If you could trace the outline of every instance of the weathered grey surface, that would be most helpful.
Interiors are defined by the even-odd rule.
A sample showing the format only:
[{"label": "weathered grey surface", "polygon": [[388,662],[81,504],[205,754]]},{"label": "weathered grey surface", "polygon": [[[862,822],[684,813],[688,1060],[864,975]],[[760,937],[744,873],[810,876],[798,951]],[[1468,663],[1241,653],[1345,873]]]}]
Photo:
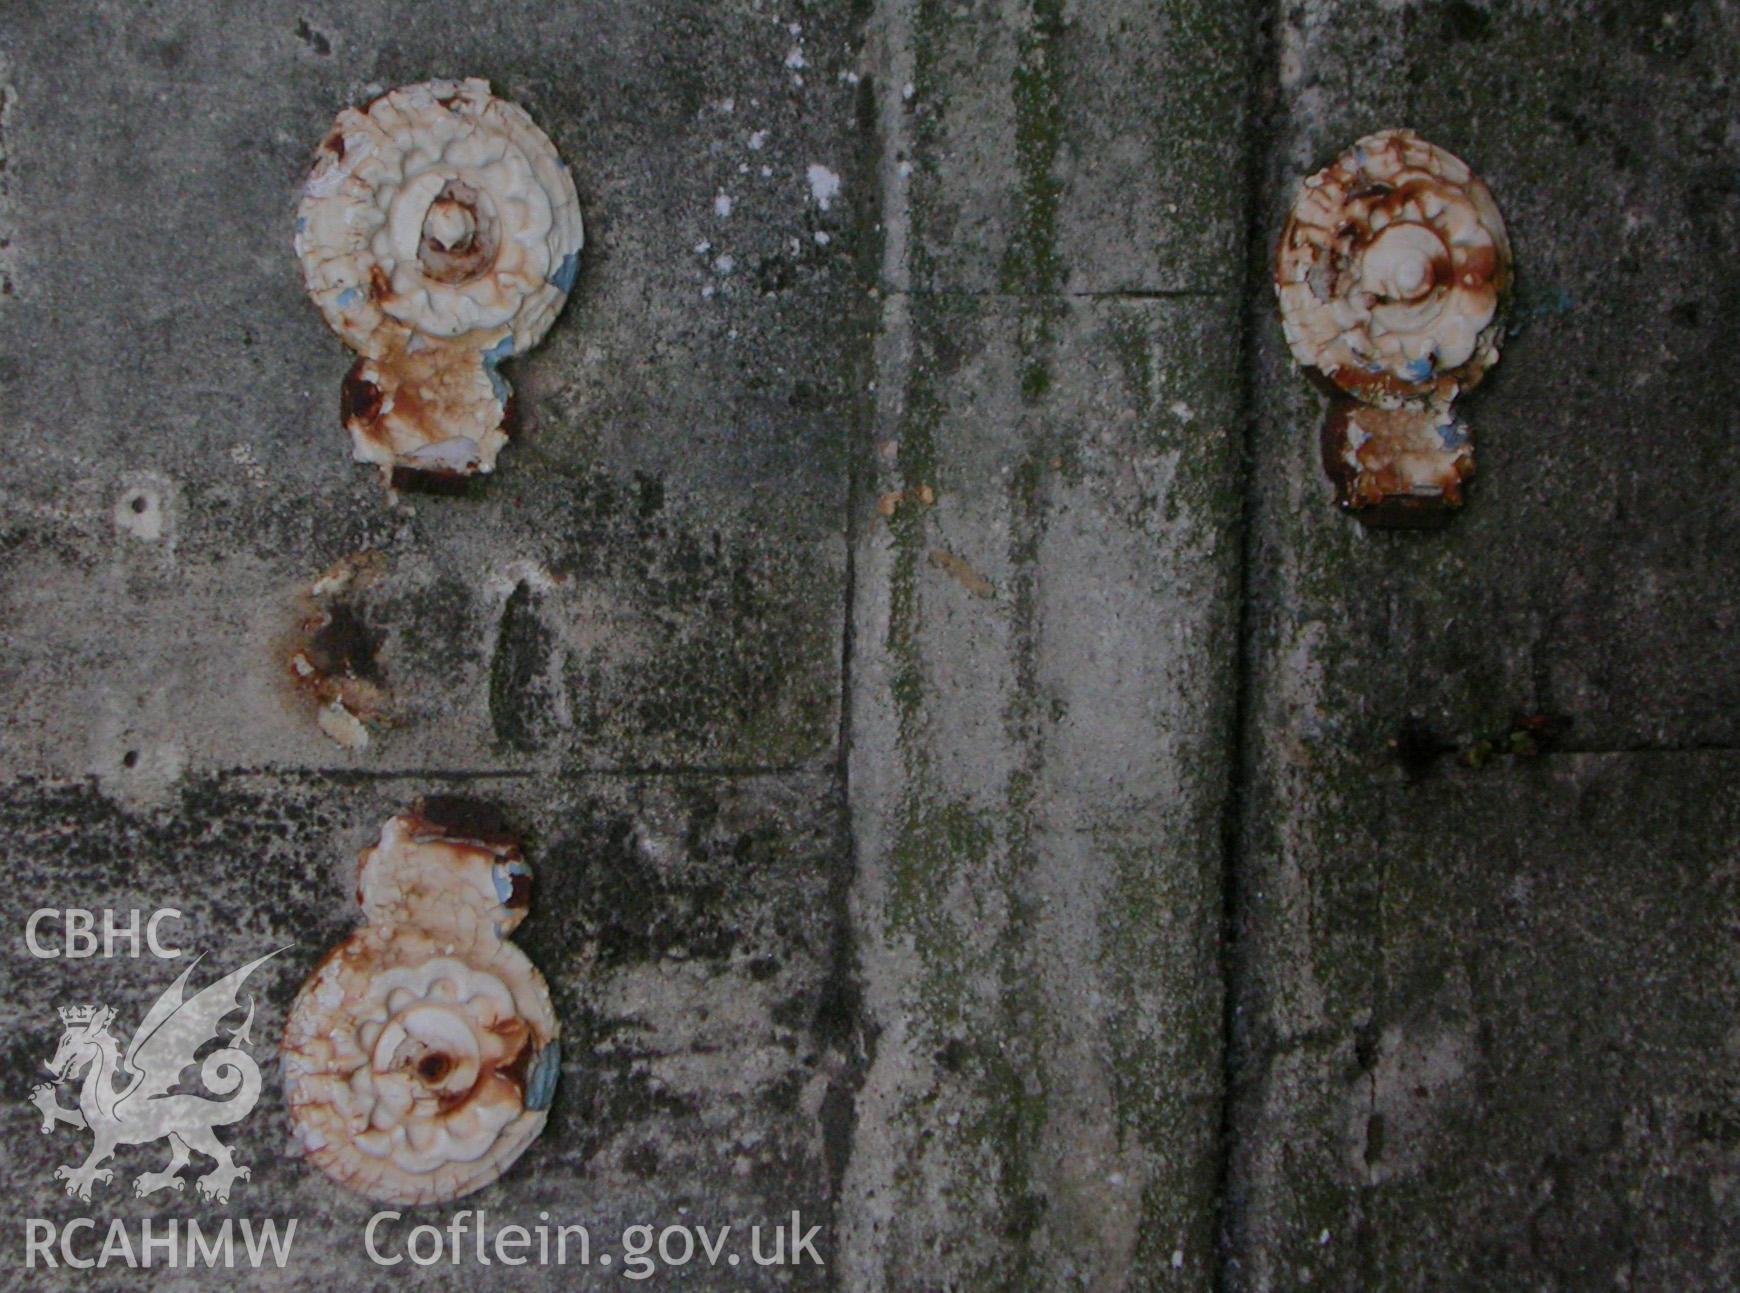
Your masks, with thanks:
[{"label": "weathered grey surface", "polygon": [[[292,5],[167,12],[92,6],[70,40],[65,5],[9,13],[8,207],[12,292],[5,300],[6,369],[0,411],[19,451],[8,475],[19,541],[10,548],[9,762],[21,770],[100,776],[115,793],[155,794],[180,771],[347,763],[286,694],[285,640],[301,617],[296,593],[340,556],[378,550],[387,571],[360,611],[383,640],[379,662],[400,720],[356,766],[413,768],[817,765],[831,760],[838,722],[847,402],[855,354],[852,198],[860,196],[852,15],[830,9],[794,35],[778,14],[701,5],[529,6],[479,22],[463,8],[346,6],[317,21]],[[547,341],[511,371],[529,427],[497,474],[456,499],[415,496],[389,511],[371,474],[351,464],[336,410],[350,356],[303,295],[287,215],[314,147],[339,109],[391,85],[456,68],[486,76],[543,124],[574,169],[589,233],[576,295]],[[843,176],[844,196],[822,212],[806,178],[813,163]],[[142,491],[162,535],[140,539],[127,509]],[[803,85],[784,62],[796,48],[807,51]],[[75,676],[86,704],[64,704],[66,678]]]},{"label": "weathered grey surface", "polygon": [[[377,1269],[360,1242],[370,1207],[289,1158],[277,1086],[234,1135],[254,1174],[225,1207],[127,1194],[159,1150],[124,1150],[91,1204],[68,1200],[50,1173],[88,1143],[23,1104],[58,1036],[52,1006],[96,999],[134,1022],[180,963],[30,958],[21,926],[34,907],[181,908],[180,940],[217,969],[294,939],[262,993],[256,1037],[273,1035],[306,968],[352,925],[351,866],[382,818],[426,793],[487,800],[525,832],[540,890],[520,941],[548,974],[568,1032],[563,1081],[547,1133],[476,1205],[501,1222],[582,1219],[605,1241],[627,1225],[820,1223],[825,1269],[686,1268],[682,1286],[907,1289],[1740,1288],[1734,851],[1740,820],[1740,539],[1727,320],[1739,291],[1735,4],[1517,0],[710,0],[222,6],[13,0],[0,14],[0,690],[0,852],[11,869],[0,963],[0,1180],[12,1193],[0,1288],[136,1288],[135,1271],[26,1272],[19,1218],[298,1216],[296,1257],[247,1287],[616,1287],[619,1270]],[[441,74],[481,74],[529,109],[574,166],[589,238],[576,294],[544,345],[509,368],[526,426],[489,481],[393,504],[348,456],[336,396],[349,356],[303,296],[288,239],[297,184],[332,116],[393,84]],[[1334,513],[1317,458],[1318,398],[1287,361],[1263,275],[1295,182],[1364,131],[1406,124],[1470,160],[1495,190],[1519,256],[1518,336],[1467,408],[1480,456],[1468,510],[1438,534],[1375,534]],[[379,572],[344,596],[393,708],[363,753],[334,746],[287,678],[310,579],[365,551]],[[157,1272],[165,1287],[221,1288],[236,1277]],[[1536,717],[1539,755],[1501,752]]]},{"label": "weathered grey surface", "polygon": [[[56,1004],[109,1000],[134,1025],[174,963],[33,960],[24,954],[21,925],[33,906],[183,908],[182,939],[218,967],[294,938],[265,991],[257,1037],[271,1043],[301,977],[354,920],[349,868],[380,820],[422,794],[457,789],[500,805],[530,840],[541,896],[521,942],[548,974],[568,1033],[565,1074],[550,1128],[508,1179],[475,1200],[503,1220],[583,1219],[600,1239],[630,1224],[774,1225],[801,1209],[834,1259],[831,1208],[850,1133],[844,804],[838,778],[849,410],[863,355],[856,204],[867,197],[856,77],[860,17],[850,9],[672,3],[474,8],[458,5],[9,5],[0,21],[5,90],[0,417],[8,432],[4,561],[6,858],[17,876],[4,914],[9,1216],[296,1215],[302,1227],[283,1288],[375,1287],[385,1276],[361,1248],[369,1206],[281,1155],[288,1132],[276,1083],[240,1133],[254,1175],[222,1210],[185,1198],[133,1200],[127,1183],[159,1150],[121,1150],[115,1182],[87,1204],[65,1198],[51,1168],[83,1157],[88,1136],[41,1136],[24,1098],[56,1043]],[[335,112],[388,86],[437,74],[482,74],[539,120],[574,168],[589,236],[575,297],[544,344],[511,371],[528,425],[493,476],[456,497],[409,495],[390,509],[376,480],[350,462],[336,402],[349,356],[304,297],[290,242],[295,190]],[[359,755],[331,744],[286,680],[306,584],[339,557],[380,553],[380,576],[344,599],[372,638],[395,720]],[[830,1270],[733,1270],[693,1269],[697,1286],[816,1287]],[[23,1234],[7,1225],[4,1284],[34,1288],[69,1276],[23,1271]],[[514,1274],[465,1266],[423,1273],[427,1287],[483,1288]],[[813,164],[840,176],[841,193],[823,210],[807,174]],[[544,1288],[616,1276],[567,1268],[537,1275]]]},{"label": "weathered grey surface", "polygon": [[[889,331],[910,339],[910,367],[877,424],[886,444],[861,516],[852,781],[859,878],[855,908],[874,1056],[859,1103],[859,1133],[847,1191],[849,1272],[867,1287],[905,1289],[939,1278],[974,1287],[1127,1287],[1145,1269],[1176,1266],[1200,1279],[1213,1267],[1214,1163],[1219,1124],[1218,874],[1233,661],[1233,390],[1196,365],[1196,356],[1236,353],[1232,302],[1047,300],[1051,339],[1023,355],[1024,303],[1008,298],[893,297]],[[1041,398],[1022,397],[1023,373],[1040,361],[1054,378]],[[879,489],[907,494],[889,518],[867,504]]]},{"label": "weathered grey surface", "polygon": [[1310,904],[1288,966],[1293,981],[1277,991],[1286,1022],[1321,1021],[1271,1040],[1240,1140],[1241,1238],[1235,1288],[1729,1288],[1740,1268],[1733,1181],[1740,983],[1734,964],[1734,840],[1740,824],[1740,761],[1733,753],[1555,755],[1528,766],[1442,772],[1417,782],[1377,768],[1369,792],[1342,805],[1351,820],[1339,840],[1300,861],[1298,880],[1278,880],[1258,911]]},{"label": "weathered grey surface", "polygon": [[[490,784],[488,801],[525,833],[538,876],[533,913],[515,939],[547,975],[564,1030],[562,1079],[549,1126],[505,1179],[456,1206],[416,1209],[381,1233],[387,1253],[402,1253],[407,1227],[474,1206],[498,1224],[583,1223],[593,1232],[594,1255],[629,1224],[765,1225],[797,1208],[824,1226],[821,1250],[834,1251],[826,1226],[838,1138],[839,1040],[831,886],[840,855],[838,794],[827,776],[725,778],[604,776],[577,781],[513,778]],[[174,803],[148,812],[121,808],[91,785],[14,785],[0,804],[0,844],[14,871],[0,917],[15,935],[0,968],[6,1070],[17,1086],[8,1116],[10,1218],[71,1218],[269,1217],[298,1220],[292,1259],[282,1271],[247,1272],[248,1286],[307,1290],[373,1286],[388,1273],[364,1249],[364,1225],[380,1205],[342,1191],[293,1157],[281,1086],[269,1079],[254,1114],[221,1136],[253,1174],[222,1207],[184,1192],[133,1199],[131,1178],[162,1165],[164,1145],[117,1151],[114,1179],[85,1202],[67,1198],[53,1168],[82,1160],[90,1138],[65,1126],[45,1137],[24,1100],[55,1045],[52,1004],[94,1000],[116,1007],[121,1040],[188,962],[145,959],[38,960],[22,954],[24,921],[49,895],[75,895],[79,905],[124,912],[174,906],[184,918],[165,927],[173,943],[206,958],[193,972],[196,987],[273,947],[291,944],[288,970],[262,970],[254,1039],[276,1040],[300,975],[355,926],[355,854],[415,795],[476,792],[476,783],[417,778],[242,774],[184,780]],[[11,1233],[1,1288],[54,1287],[58,1275],[24,1272],[22,1234]],[[567,1288],[606,1272],[554,1267],[513,1272],[515,1287]],[[474,1289],[508,1273],[465,1266],[424,1271],[426,1288]],[[157,1274],[156,1288],[217,1288],[224,1277],[205,1269]],[[780,1287],[825,1287],[826,1272],[810,1265],[779,1282]],[[772,1286],[722,1269],[704,1276],[729,1287]],[[125,1269],[106,1272],[110,1287],[130,1287]]]},{"label": "weathered grey surface", "polygon": [[[1470,161],[1499,197],[1517,254],[1519,327],[1494,375],[1462,408],[1475,430],[1478,468],[1466,513],[1438,534],[1370,533],[1333,514],[1315,443],[1322,402],[1291,369],[1264,292],[1256,293],[1246,795],[1237,881],[1239,927],[1228,1287],[1253,1290],[1409,1288],[1730,1288],[1740,1284],[1732,1111],[1740,1067],[1732,1042],[1736,967],[1731,894],[1740,684],[1740,506],[1726,486],[1739,467],[1731,390],[1707,379],[1739,281],[1734,84],[1740,13],[1733,5],[1308,3],[1274,6],[1259,237],[1270,246],[1299,177],[1372,128],[1407,123]],[[1531,715],[1549,720],[1551,753],[1479,759]]]},{"label": "weathered grey surface", "polygon": [[[1215,36],[1235,40],[1238,26],[1198,3],[1093,7],[888,5],[882,35],[899,82],[883,91],[885,253],[876,421],[858,492],[850,779],[858,876],[854,906],[870,1052],[843,1206],[843,1271],[851,1288],[1203,1287],[1215,1271],[1215,1185],[1220,1112],[1219,868],[1235,658],[1239,294],[1205,290],[1232,278],[1240,206],[1238,165],[1185,167],[1180,184],[1152,188],[1156,160],[1179,138],[1238,140],[1241,67],[1215,59]],[[1172,74],[1157,101],[1139,67],[1162,56]],[[1108,199],[1120,187],[1144,196],[1132,204]]]}]

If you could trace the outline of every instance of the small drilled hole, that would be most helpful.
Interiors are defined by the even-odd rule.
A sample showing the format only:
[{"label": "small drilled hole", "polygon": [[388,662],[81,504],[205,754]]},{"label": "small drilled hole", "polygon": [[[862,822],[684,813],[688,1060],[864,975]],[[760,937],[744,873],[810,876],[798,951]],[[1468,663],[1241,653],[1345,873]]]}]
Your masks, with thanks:
[{"label": "small drilled hole", "polygon": [[418,1065],[418,1071],[426,1081],[432,1083],[440,1081],[448,1072],[450,1065],[447,1057],[440,1054],[432,1053],[425,1056]]},{"label": "small drilled hole", "polygon": [[136,514],[142,514],[148,509],[149,503],[147,498],[143,495],[135,495],[130,502],[130,508]]},{"label": "small drilled hole", "polygon": [[139,752],[135,750],[128,750],[123,755],[121,760],[123,767],[130,769],[134,768],[138,764],[139,758]]}]

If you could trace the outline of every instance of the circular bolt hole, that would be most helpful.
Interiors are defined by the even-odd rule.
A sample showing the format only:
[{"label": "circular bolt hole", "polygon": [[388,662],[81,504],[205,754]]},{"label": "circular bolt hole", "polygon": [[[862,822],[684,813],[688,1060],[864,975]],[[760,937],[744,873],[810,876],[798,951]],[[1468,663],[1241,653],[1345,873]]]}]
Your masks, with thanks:
[{"label": "circular bolt hole", "polygon": [[148,499],[143,495],[135,495],[130,501],[129,505],[132,511],[136,514],[142,514],[148,509],[149,503]]},{"label": "circular bolt hole", "polygon": [[139,752],[136,750],[128,750],[123,755],[121,760],[123,767],[131,769],[137,766],[139,759]]}]

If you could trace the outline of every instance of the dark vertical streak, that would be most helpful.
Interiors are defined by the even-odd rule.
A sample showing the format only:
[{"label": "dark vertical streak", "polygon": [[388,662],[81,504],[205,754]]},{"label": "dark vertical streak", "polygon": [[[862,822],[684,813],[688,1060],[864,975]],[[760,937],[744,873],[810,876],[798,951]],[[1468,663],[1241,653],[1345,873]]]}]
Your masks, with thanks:
[{"label": "dark vertical streak", "polygon": [[[843,510],[844,567],[838,721],[833,772],[839,837],[838,860],[829,881],[829,902],[834,916],[829,972],[818,1003],[814,1027],[818,1042],[830,1051],[836,1064],[819,1114],[829,1185],[830,1231],[838,1239],[843,1184],[856,1131],[856,1099],[875,1047],[865,1016],[849,898],[858,872],[857,837],[852,827],[850,770],[857,577],[858,514],[867,477],[862,461],[873,439],[876,411],[871,379],[875,376],[877,302],[872,290],[879,280],[884,197],[880,183],[881,137],[876,108],[876,79],[867,73],[859,83],[856,104],[858,141],[856,198],[852,322],[857,334],[856,352],[847,367],[849,414],[843,421],[846,435]],[[839,1287],[841,1264],[830,1263],[829,1286]],[[860,33],[867,36],[868,5],[860,13]]]},{"label": "dark vertical streak", "polygon": [[1219,1172],[1216,1190],[1220,1251],[1213,1287],[1225,1293],[1245,1287],[1240,1268],[1245,1248],[1238,1160],[1242,1127],[1240,1092],[1249,1050],[1242,1021],[1246,999],[1253,987],[1247,976],[1245,933],[1249,898],[1243,879],[1249,838],[1245,800],[1254,774],[1253,695],[1256,665],[1251,565],[1255,555],[1256,494],[1253,476],[1258,417],[1257,328],[1272,326],[1268,309],[1269,238],[1266,196],[1273,116],[1280,96],[1274,27],[1278,8],[1265,0],[1255,0],[1249,7],[1247,92],[1243,132],[1246,231],[1243,320],[1239,360],[1243,380],[1239,404],[1242,438],[1237,474],[1241,505],[1236,543],[1237,659],[1235,669],[1228,790],[1223,815],[1221,972],[1223,989],[1221,1124]]}]

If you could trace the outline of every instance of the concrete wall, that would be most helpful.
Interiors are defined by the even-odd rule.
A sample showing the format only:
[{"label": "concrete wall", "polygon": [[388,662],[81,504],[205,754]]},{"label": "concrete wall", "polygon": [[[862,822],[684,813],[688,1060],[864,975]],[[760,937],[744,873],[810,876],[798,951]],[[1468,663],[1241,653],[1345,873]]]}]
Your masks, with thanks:
[{"label": "concrete wall", "polygon": [[[90,1204],[65,1197],[52,1168],[84,1154],[83,1132],[43,1136],[25,1098],[59,1036],[55,1005],[104,1000],[135,1021],[181,966],[147,959],[37,960],[21,937],[33,908],[180,909],[180,940],[219,968],[294,942],[260,997],[256,1038],[274,1038],[304,972],[353,925],[354,858],[389,814],[430,793],[487,800],[525,834],[539,889],[520,942],[548,975],[567,1034],[562,1084],[547,1132],[476,1205],[496,1223],[583,1220],[603,1239],[630,1225],[819,1223],[824,1267],[685,1266],[682,1287],[867,1289],[1721,1289],[1738,1282],[1734,880],[1740,704],[1736,419],[1720,362],[1740,284],[1735,87],[1740,10],[1730,3],[1097,0],[510,4],[20,3],[0,12],[0,680],[0,844],[15,880],[0,903],[0,1086],[11,1092],[0,1174],[14,1195],[0,1288],[133,1288],[131,1271],[26,1270],[21,1219],[299,1217],[294,1258],[246,1287],[617,1287],[621,1269],[378,1268],[360,1240],[372,1208],[291,1158],[277,1085],[232,1137],[253,1174],[223,1206],[128,1192],[158,1150],[126,1150]],[[408,80],[479,74],[532,113],[575,170],[588,236],[575,295],[543,346],[509,366],[526,426],[488,480],[390,503],[344,444],[336,390],[350,359],[303,295],[289,237],[297,185],[335,111]],[[1407,123],[1471,161],[1504,207],[1519,264],[1515,338],[1467,413],[1480,460],[1466,513],[1433,534],[1373,533],[1335,512],[1316,456],[1320,399],[1289,364],[1265,268],[1296,181],[1366,130]],[[370,575],[338,598],[391,708],[366,750],[338,748],[287,679],[315,576],[361,552]],[[154,1283],[203,1290],[231,1277],[181,1269]]]}]

